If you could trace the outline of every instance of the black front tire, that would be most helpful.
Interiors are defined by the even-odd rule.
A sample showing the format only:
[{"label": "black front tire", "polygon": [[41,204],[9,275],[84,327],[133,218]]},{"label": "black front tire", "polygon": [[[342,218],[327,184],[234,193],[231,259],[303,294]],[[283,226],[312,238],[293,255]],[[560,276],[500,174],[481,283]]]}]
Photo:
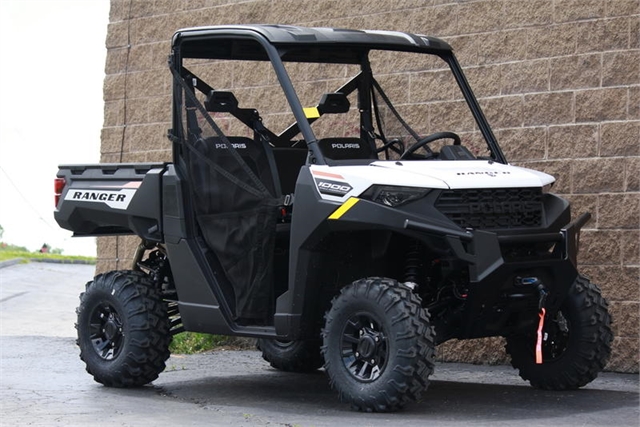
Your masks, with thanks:
[{"label": "black front tire", "polygon": [[418,401],[429,384],[428,378],[433,373],[435,352],[434,331],[430,324],[428,311],[421,306],[420,298],[395,280],[383,278],[360,279],[344,288],[332,302],[332,306],[326,315],[322,351],[325,362],[325,369],[329,376],[332,387],[338,391],[342,401],[351,404],[354,409],[369,412],[388,412],[400,409],[409,401]]},{"label": "black front tire", "polygon": [[165,362],[169,356],[169,346],[171,339],[167,309],[151,279],[144,273],[136,271],[112,271],[98,276],[86,285],[86,291],[80,295],[80,304],[77,310],[77,322],[76,327],[78,334],[77,344],[80,349],[80,358],[85,362],[87,372],[91,374],[97,382],[110,387],[135,387],[144,385],[156,379],[165,367]]},{"label": "black front tire", "polygon": [[283,371],[303,373],[312,372],[323,366],[323,360],[320,351],[321,341],[318,339],[314,340],[294,341],[284,341],[272,339],[261,339],[257,341],[257,349],[261,350],[263,359],[270,363],[273,368]]},{"label": "black front tire", "polygon": [[506,350],[511,357],[513,367],[519,370],[520,376],[536,388],[548,390],[569,390],[579,388],[594,380],[607,363],[610,355],[613,336],[611,329],[611,318],[607,308],[607,304],[598,287],[586,278],[579,276],[571,287],[569,294],[555,317],[551,319],[547,318],[543,332],[547,336],[542,345],[543,364],[535,364],[535,347],[536,337],[535,332],[507,337]]}]

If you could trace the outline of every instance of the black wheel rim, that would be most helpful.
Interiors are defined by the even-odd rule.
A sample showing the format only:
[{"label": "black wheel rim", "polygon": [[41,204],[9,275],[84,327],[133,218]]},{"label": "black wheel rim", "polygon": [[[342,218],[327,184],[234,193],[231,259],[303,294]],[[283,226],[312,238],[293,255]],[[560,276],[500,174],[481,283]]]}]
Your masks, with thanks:
[{"label": "black wheel rim", "polygon": [[543,331],[543,341],[542,352],[545,361],[552,361],[556,360],[562,356],[568,347],[570,334],[570,325],[568,320],[560,310],[556,316]]},{"label": "black wheel rim", "polygon": [[113,306],[107,302],[102,302],[93,309],[90,318],[90,341],[96,353],[100,357],[105,360],[112,360],[118,356],[123,346],[123,325],[120,316]]},{"label": "black wheel rim", "polygon": [[384,371],[387,364],[389,353],[388,340],[382,326],[372,314],[360,312],[351,316],[346,323],[342,336],[341,356],[344,366],[351,375],[358,380],[364,382],[375,381]]}]

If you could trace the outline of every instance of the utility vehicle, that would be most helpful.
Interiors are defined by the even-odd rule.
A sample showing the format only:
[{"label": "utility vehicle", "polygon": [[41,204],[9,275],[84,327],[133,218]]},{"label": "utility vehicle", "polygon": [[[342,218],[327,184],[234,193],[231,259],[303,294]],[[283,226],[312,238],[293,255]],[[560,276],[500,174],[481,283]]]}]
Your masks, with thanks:
[{"label": "utility vehicle", "polygon": [[56,221],[77,236],[134,234],[142,238],[131,270],[100,273],[86,287],[77,310],[78,343],[82,360],[97,382],[114,387],[142,386],[156,379],[165,366],[172,334],[188,331],[256,338],[264,358],[279,370],[306,372],[323,367],[342,400],[363,411],[392,411],[420,398],[428,385],[437,345],[448,340],[503,336],[514,366],[533,386],[545,389],[573,389],[591,382],[608,361],[612,336],[607,305],[598,287],[577,272],[578,233],[590,216],[584,213],[572,222],[568,202],[549,192],[555,179],[547,174],[509,165],[449,45],[438,38],[406,33],[267,25],[233,25],[182,29],[174,34],[169,62],[172,79],[172,162],[60,166],[56,181]]}]

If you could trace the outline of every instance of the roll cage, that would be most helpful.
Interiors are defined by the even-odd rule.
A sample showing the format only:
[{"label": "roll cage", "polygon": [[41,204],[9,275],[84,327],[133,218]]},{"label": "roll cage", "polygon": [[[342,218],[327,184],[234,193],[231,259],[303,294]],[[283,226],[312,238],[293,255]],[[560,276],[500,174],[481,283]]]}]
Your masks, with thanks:
[{"label": "roll cage", "polygon": [[[420,53],[439,56],[449,66],[459,88],[487,145],[492,160],[506,164],[507,162],[449,45],[443,41],[436,38],[408,33],[387,31],[367,31],[324,28],[308,28],[274,25],[240,25],[236,26],[216,26],[185,29],[176,32],[172,41],[173,48],[169,63],[173,73],[183,78],[191,87],[208,97],[220,98],[229,95],[221,93],[183,66],[184,58],[224,60],[270,61],[295,119],[285,130],[277,134],[261,124],[261,120],[256,110],[229,107],[227,111],[258,134],[263,135],[273,147],[290,147],[295,136],[301,133],[310,153],[308,161],[313,164],[330,164],[335,163],[324,154],[318,145],[318,140],[310,125],[324,114],[333,113],[334,105],[323,105],[322,101],[313,109],[314,114],[310,114],[302,105],[285,67],[284,62],[340,64],[356,64],[360,66],[360,72],[345,84],[335,90],[334,101],[337,96],[345,97],[356,91],[360,122],[360,140],[375,152],[394,150],[393,141],[387,140],[379,123],[378,105],[383,102],[417,141],[419,136],[402,119],[372,74],[368,56],[371,50],[383,50]],[[170,132],[173,141],[181,140],[181,114],[179,102],[174,102],[173,128]],[[174,157],[179,157],[178,147],[174,146]],[[174,82],[174,91],[181,89]],[[174,96],[174,100],[180,101],[180,96]]]}]

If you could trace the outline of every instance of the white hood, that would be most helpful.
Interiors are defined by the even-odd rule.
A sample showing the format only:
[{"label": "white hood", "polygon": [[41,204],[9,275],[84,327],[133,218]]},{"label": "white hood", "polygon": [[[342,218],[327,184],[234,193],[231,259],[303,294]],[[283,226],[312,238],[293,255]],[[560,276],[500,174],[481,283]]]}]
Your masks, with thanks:
[{"label": "white hood", "polygon": [[[335,201],[343,201],[350,197],[357,197],[372,185],[382,185],[440,189],[512,188],[533,187],[543,187],[556,181],[552,176],[538,171],[487,161],[474,160],[472,161],[377,161],[368,165],[348,166],[311,166],[311,170],[322,198]],[[320,187],[330,188],[320,192]]]},{"label": "white hood", "polygon": [[473,160],[475,161],[412,161],[392,162],[386,161],[374,162],[371,166],[412,173],[417,175],[441,180],[450,189],[480,188],[542,187],[556,181],[553,177],[547,174],[537,171],[494,162]]}]

